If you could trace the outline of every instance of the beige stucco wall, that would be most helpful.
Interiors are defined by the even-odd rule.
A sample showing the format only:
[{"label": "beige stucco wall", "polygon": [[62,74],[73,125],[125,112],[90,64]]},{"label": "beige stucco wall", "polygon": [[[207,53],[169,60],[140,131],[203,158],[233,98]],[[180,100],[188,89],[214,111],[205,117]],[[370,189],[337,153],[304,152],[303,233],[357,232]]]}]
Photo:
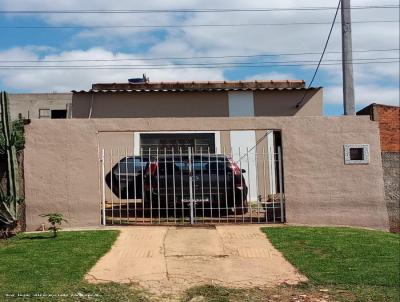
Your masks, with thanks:
[{"label": "beige stucco wall", "polygon": [[[266,130],[256,130],[256,141],[260,143],[256,146],[256,151],[257,157],[256,155],[257,183],[257,196],[261,196],[261,200],[264,201],[268,199],[268,195],[270,191],[269,180],[269,165],[268,154],[266,134]],[[273,128],[269,130],[274,130]]]},{"label": "beige stucco wall", "polygon": [[38,214],[59,212],[63,213],[71,226],[85,225],[92,226],[97,225],[101,222],[98,216],[99,202],[98,198],[99,178],[99,166],[97,145],[99,141],[95,131],[82,123],[71,125],[63,120],[32,120],[30,125],[26,126],[26,147],[24,157],[24,177],[27,182],[25,187],[26,197],[26,210],[27,230],[36,230],[44,220],[38,217]]},{"label": "beige stucco wall", "polygon": [[68,105],[72,103],[72,93],[28,93],[24,94],[9,94],[10,106],[10,113],[12,120],[17,119],[19,114],[20,114],[25,118],[35,119],[39,118],[39,109],[66,110]]},{"label": "beige stucco wall", "polygon": [[[304,90],[286,90],[278,91],[274,90],[270,91],[254,91],[254,106],[255,116],[289,116],[293,115],[302,116],[321,116],[323,111],[323,88],[312,90]],[[305,94],[303,105],[296,109],[296,106],[302,99]]]},{"label": "beige stucco wall", "polygon": [[230,138],[230,131],[220,131],[220,140],[221,150],[226,152],[230,152],[231,143]]},{"label": "beige stucco wall", "polygon": [[121,132],[102,132],[98,133],[99,149],[112,150],[113,148],[116,153],[118,149],[121,154],[128,152],[128,154],[133,154],[134,146],[134,131],[123,131]]},{"label": "beige stucco wall", "polygon": [[[92,94],[88,93],[74,93],[72,103],[72,114],[73,118],[89,118],[90,106],[92,103],[92,118],[140,118],[163,117],[229,117],[229,99],[227,91],[211,92],[187,92],[134,92],[96,93]],[[276,90],[254,91],[254,116],[290,116],[294,115],[305,116],[322,116],[322,101],[323,97],[322,88],[319,89],[308,90],[302,106],[296,109],[296,105],[303,97],[305,90]]]},{"label": "beige stucco wall", "polygon": [[[227,93],[221,92],[135,92],[131,93],[97,93],[93,94],[92,118],[139,118],[162,117],[184,117],[197,116],[201,117],[218,116],[226,117],[229,116],[228,103],[228,97]],[[73,95],[73,101],[72,110],[74,118],[88,118],[90,107],[92,100],[92,95],[85,93],[79,93]]]},{"label": "beige stucco wall", "polygon": [[[123,142],[127,132],[144,131],[252,130],[278,129],[282,130],[287,222],[326,225],[348,225],[387,229],[387,215],[384,198],[381,159],[377,124],[366,117],[259,117],[257,118],[225,118],[139,119],[102,119],[34,120],[26,127],[25,172],[25,191],[27,210],[27,226],[29,230],[37,229],[44,220],[37,215],[43,213],[57,211],[64,213],[71,226],[97,226],[100,222],[99,142],[103,145]],[[343,152],[343,145],[349,143],[361,143],[370,145],[370,165],[344,165]],[[105,136],[102,132],[115,132]]]}]

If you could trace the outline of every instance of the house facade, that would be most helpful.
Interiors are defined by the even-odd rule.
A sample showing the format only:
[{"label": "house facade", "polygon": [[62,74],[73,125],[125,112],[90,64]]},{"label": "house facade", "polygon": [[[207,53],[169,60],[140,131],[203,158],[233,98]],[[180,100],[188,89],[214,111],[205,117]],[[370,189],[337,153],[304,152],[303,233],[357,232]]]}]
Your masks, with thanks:
[{"label": "house facade", "polygon": [[304,81],[295,81],[258,81],[222,82],[164,82],[129,84],[131,83],[97,84],[92,85],[92,89],[87,91],[73,91],[72,104],[72,118],[146,118],[169,117],[226,117],[249,116],[321,116],[323,95],[322,88],[310,88],[306,89]]},{"label": "house facade", "polygon": [[62,119],[70,117],[70,111],[72,100],[72,93],[22,93],[18,94],[8,94],[10,107],[10,116],[12,120],[20,118],[27,119]]},{"label": "house facade", "polygon": [[[72,104],[72,118],[80,119],[113,118],[173,118],[177,124],[181,123],[180,118],[196,118],[217,117],[222,118],[284,116],[322,116],[323,104],[323,88],[306,88],[304,81],[294,80],[285,81],[236,81],[192,82],[158,82],[93,84],[89,91],[73,91]],[[168,131],[161,129],[150,131],[146,129],[132,133],[128,132],[125,136],[112,133],[102,134],[100,146],[110,153],[114,146],[122,150],[133,148],[131,155],[136,156],[155,152],[165,151],[169,152],[173,149],[177,152],[181,148],[193,147],[197,152],[228,153],[236,160],[243,156],[249,149],[248,160],[242,164],[249,167],[246,177],[252,199],[263,198],[270,193],[275,193],[278,185],[278,173],[268,171],[270,178],[263,182],[259,176],[265,172],[257,168],[261,163],[256,154],[266,153],[264,149],[277,149],[281,133],[278,129],[269,129],[269,134],[261,144],[266,131],[242,130],[218,131],[214,129],[188,131],[178,130],[178,125]],[[271,154],[266,164],[275,165]]]},{"label": "house facade", "polygon": [[[246,214],[232,217],[218,215],[218,222],[241,222],[264,223],[273,221],[298,224],[333,225],[348,225],[387,229],[388,223],[386,207],[384,201],[382,166],[377,124],[366,117],[322,117],[323,94],[321,88],[306,88],[303,81],[254,81],[250,82],[206,82],[94,84],[90,91],[73,91],[71,118],[63,120],[33,120],[26,128],[25,173],[25,189],[27,205],[27,228],[37,229],[43,221],[38,215],[44,212],[54,211],[64,213],[71,226],[81,227],[138,222],[136,214],[130,217],[132,208],[141,207],[145,202],[143,198],[129,197],[124,200],[105,184],[105,175],[125,159],[145,157],[147,151],[149,157],[158,159],[160,153],[175,154],[186,148],[197,154],[229,155],[240,166],[247,187]],[[143,223],[164,223],[166,218],[151,210],[147,217],[143,209]],[[179,223],[181,217],[167,211],[166,223]],[[190,206],[199,206],[206,199],[202,196],[191,201]],[[118,217],[107,220],[114,212],[115,205],[119,207]],[[274,208],[280,204],[281,213],[278,220]],[[195,224],[204,221],[204,217],[194,217]]]}]

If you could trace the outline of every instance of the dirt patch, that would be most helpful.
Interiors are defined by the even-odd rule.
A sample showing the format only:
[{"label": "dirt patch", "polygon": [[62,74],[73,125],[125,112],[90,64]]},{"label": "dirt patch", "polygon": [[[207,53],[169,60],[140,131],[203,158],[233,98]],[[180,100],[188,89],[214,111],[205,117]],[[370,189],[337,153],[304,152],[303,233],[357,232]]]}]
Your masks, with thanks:
[{"label": "dirt patch", "polygon": [[180,301],[191,302],[204,302],[211,301],[230,302],[255,301],[278,302],[320,302],[357,301],[357,297],[352,293],[348,291],[332,288],[305,286],[303,289],[301,286],[281,286],[265,288],[236,289],[212,286],[200,286],[188,290]]},{"label": "dirt patch", "polygon": [[105,282],[135,283],[155,294],[162,295],[176,295],[192,287],[207,284],[238,288],[247,288],[271,286],[282,284],[296,284],[306,280],[271,244],[257,226],[233,226],[218,226],[214,228],[143,227],[121,228],[121,233],[113,247],[90,271],[85,278],[92,283]]}]

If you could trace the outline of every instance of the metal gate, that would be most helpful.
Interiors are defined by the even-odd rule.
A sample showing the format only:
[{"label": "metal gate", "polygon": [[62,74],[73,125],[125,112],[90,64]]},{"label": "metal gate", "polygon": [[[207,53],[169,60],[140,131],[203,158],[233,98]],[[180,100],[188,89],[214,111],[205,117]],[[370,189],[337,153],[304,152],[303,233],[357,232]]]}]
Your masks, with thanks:
[{"label": "metal gate", "polygon": [[103,225],[124,224],[204,224],[227,223],[281,223],[285,221],[285,200],[283,182],[282,153],[280,146],[267,150],[263,149],[259,152],[247,149],[234,152],[222,152],[190,148],[177,150],[152,148],[141,150],[140,155],[129,155],[128,149],[101,150],[101,217]]}]

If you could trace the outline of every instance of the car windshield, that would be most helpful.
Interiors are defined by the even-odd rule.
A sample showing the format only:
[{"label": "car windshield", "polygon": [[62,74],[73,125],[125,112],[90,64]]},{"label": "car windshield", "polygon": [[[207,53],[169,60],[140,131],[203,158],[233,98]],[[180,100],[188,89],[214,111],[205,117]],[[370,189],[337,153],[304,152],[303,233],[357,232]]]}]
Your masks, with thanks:
[{"label": "car windshield", "polygon": [[131,158],[125,158],[123,159],[118,163],[114,166],[114,173],[117,174],[119,173],[124,174],[129,173],[127,174],[140,173],[145,170],[148,162],[144,157],[143,160],[140,158],[135,158],[129,157]]},{"label": "car windshield", "polygon": [[[194,158],[194,161],[190,164],[192,164],[192,170],[194,174],[201,173],[210,174],[217,173],[224,173],[225,170],[229,172],[230,164],[228,160],[223,158],[218,158],[214,157],[212,158],[204,157],[198,158]],[[163,159],[159,159],[158,164],[159,172],[160,174],[165,173],[165,169],[167,172],[167,174],[189,174],[189,167],[190,167],[188,159],[183,158],[182,160],[179,158],[168,158],[165,162],[165,158],[161,158]]]}]

